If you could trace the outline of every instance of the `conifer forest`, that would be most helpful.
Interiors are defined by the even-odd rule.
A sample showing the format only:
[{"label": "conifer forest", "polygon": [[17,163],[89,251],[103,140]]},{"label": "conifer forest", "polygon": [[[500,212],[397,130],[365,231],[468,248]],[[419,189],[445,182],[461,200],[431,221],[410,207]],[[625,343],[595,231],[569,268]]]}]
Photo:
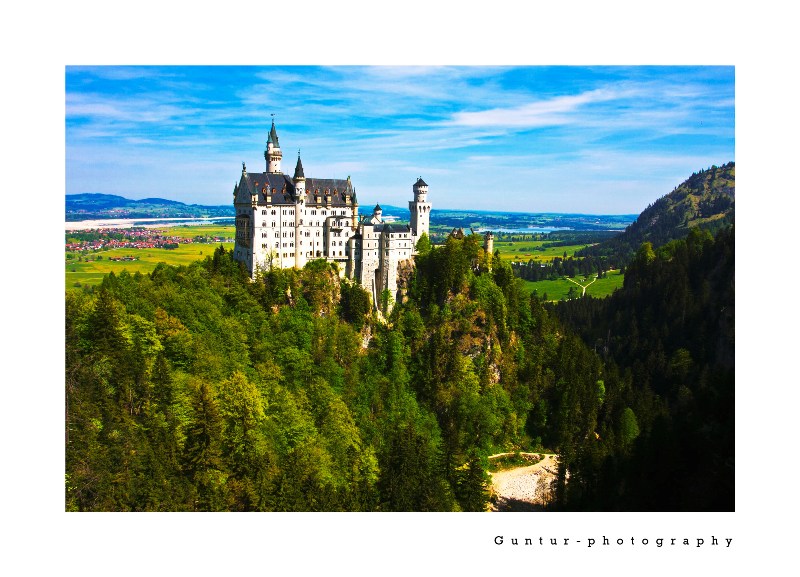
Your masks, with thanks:
[{"label": "conifer forest", "polygon": [[558,453],[558,472],[547,511],[732,511],[734,507],[734,228],[730,224],[712,233],[698,228],[657,248],[645,241],[627,264],[623,288],[603,300],[588,296],[554,304],[524,292],[509,263],[483,251],[480,235],[469,235],[420,251],[399,302],[383,299],[384,315],[374,311],[368,292],[340,276],[333,263],[313,261],[301,269],[272,269],[253,280],[222,246],[204,260],[187,266],[159,265],[151,274],[108,274],[100,286],[65,294],[65,508],[69,511],[486,511],[490,502],[488,456],[499,452],[545,450]]}]

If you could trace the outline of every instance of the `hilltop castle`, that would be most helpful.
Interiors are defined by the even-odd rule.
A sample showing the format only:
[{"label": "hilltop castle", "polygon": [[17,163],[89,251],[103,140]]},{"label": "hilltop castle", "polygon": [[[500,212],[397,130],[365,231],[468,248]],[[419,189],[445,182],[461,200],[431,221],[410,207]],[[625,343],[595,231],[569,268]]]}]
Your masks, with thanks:
[{"label": "hilltop castle", "polygon": [[261,270],[268,270],[272,267],[289,268],[302,268],[308,261],[321,258],[338,263],[341,274],[357,281],[371,294],[376,307],[385,289],[396,299],[398,290],[398,267],[416,253],[416,244],[422,234],[428,234],[431,204],[427,200],[428,185],[419,177],[413,186],[413,200],[409,201],[410,225],[389,224],[383,220],[381,207],[377,204],[369,216],[359,216],[356,192],[350,180],[306,178],[299,153],[293,177],[284,174],[281,170],[282,153],[273,120],[265,150],[266,172],[249,174],[243,162],[241,178],[233,190],[236,228],[234,258],[244,263],[253,277]]}]

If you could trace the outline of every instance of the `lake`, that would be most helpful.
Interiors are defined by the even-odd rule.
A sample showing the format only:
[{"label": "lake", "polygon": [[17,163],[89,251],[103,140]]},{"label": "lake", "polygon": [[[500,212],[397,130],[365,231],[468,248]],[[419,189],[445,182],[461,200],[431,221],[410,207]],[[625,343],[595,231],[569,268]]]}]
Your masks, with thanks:
[{"label": "lake", "polygon": [[112,228],[129,228],[138,227],[151,228],[180,225],[193,226],[208,224],[225,224],[225,221],[229,221],[232,225],[236,217],[229,217],[191,218],[153,218],[131,219],[102,219],[66,222],[66,231],[91,229]]},{"label": "lake", "polygon": [[512,233],[516,234],[529,233],[548,233],[556,231],[575,230],[570,227],[540,227],[518,228],[487,227],[486,227],[484,228],[475,229],[475,233],[481,233],[489,231],[497,233]]}]

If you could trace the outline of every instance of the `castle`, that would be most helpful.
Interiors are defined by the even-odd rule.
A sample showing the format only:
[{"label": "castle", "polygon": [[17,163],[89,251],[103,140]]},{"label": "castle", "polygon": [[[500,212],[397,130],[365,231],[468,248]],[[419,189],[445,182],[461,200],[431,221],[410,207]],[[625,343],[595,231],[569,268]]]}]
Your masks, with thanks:
[{"label": "castle", "polygon": [[299,152],[293,178],[281,172],[282,153],[273,120],[265,152],[266,172],[249,173],[243,162],[241,178],[234,188],[235,230],[234,258],[244,263],[253,278],[259,271],[273,268],[301,268],[309,261],[322,258],[338,264],[340,273],[356,281],[371,294],[374,306],[380,302],[382,293],[387,290],[394,299],[398,299],[398,267],[416,255],[416,245],[422,234],[428,235],[431,205],[427,200],[428,185],[419,177],[413,186],[413,200],[409,201],[410,221],[409,225],[396,225],[383,221],[381,206],[376,205],[370,216],[359,216],[356,191],[350,180],[306,178]]}]

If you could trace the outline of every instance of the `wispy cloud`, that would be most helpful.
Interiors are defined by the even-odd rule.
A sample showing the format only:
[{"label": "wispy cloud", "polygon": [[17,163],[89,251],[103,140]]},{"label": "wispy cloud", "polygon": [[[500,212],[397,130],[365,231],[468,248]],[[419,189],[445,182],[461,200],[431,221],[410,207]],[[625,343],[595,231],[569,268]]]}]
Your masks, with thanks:
[{"label": "wispy cloud", "polygon": [[531,128],[566,124],[577,120],[572,113],[589,104],[617,99],[619,95],[611,90],[599,89],[572,96],[562,96],[544,100],[532,102],[511,108],[498,108],[475,112],[458,112],[453,115],[451,121],[444,123],[457,126],[482,127],[514,127]]}]

